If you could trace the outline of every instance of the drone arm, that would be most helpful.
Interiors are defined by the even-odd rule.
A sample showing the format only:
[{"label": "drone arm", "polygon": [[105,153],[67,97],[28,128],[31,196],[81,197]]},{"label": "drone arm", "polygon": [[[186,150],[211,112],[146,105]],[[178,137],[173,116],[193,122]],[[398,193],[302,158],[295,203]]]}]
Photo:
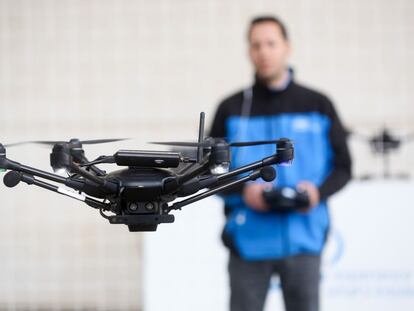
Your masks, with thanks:
[{"label": "drone arm", "polygon": [[47,179],[56,182],[64,184],[66,180],[67,179],[63,177],[56,174],[51,173],[34,168],[30,167],[8,159],[3,157],[0,161],[0,167],[6,169],[19,172],[25,173]]},{"label": "drone arm", "polygon": [[237,175],[268,166],[282,163],[286,160],[281,161],[280,156],[277,154],[271,156],[255,162],[241,167],[231,171],[217,176],[217,182],[221,182],[227,179],[237,176]]},{"label": "drone arm", "polygon": [[[97,190],[92,193],[102,194],[98,196],[104,196],[109,193],[113,193],[117,191],[118,186],[117,184],[104,181],[104,187],[100,183],[98,186],[94,180],[90,181],[90,179],[81,180],[77,180],[70,178],[66,178],[59,175],[40,170],[35,168],[24,165],[6,158],[2,158],[0,161],[0,168],[8,169],[12,171],[24,173],[32,176],[36,176],[42,178],[55,182],[63,184],[74,189],[87,192],[91,192],[91,190]],[[89,173],[88,178],[91,175],[97,178],[99,178]],[[82,173],[84,172],[82,169]],[[99,179],[100,181],[103,179]]]},{"label": "drone arm", "polygon": [[193,169],[199,165],[199,163],[195,162],[193,163],[191,163],[186,166],[177,172],[178,175],[183,175],[187,172]]},{"label": "drone arm", "polygon": [[173,193],[183,191],[181,192],[186,193],[180,196],[186,196],[192,194],[196,192],[201,188],[199,184],[198,185],[199,179],[191,181],[209,170],[209,163],[206,159],[202,164],[197,163],[191,164],[192,169],[187,174],[181,175],[177,175],[177,177],[171,178],[165,178],[163,187],[165,194]]},{"label": "drone arm", "polygon": [[[96,166],[95,165],[92,165],[88,166],[90,170],[96,174],[96,175],[100,176],[104,176],[105,174],[105,172],[100,169]],[[83,154],[81,157],[81,164],[85,164],[89,162],[89,161]]]},{"label": "drone arm", "polygon": [[276,175],[275,173],[275,169],[269,166],[259,169],[254,171],[250,174],[237,180],[231,182],[217,187],[209,190],[198,195],[196,195],[182,201],[172,204],[171,209],[180,209],[184,206],[195,202],[203,199],[207,197],[236,186],[248,181],[256,180],[257,178],[262,177],[266,181],[270,181],[274,179]]},{"label": "drone arm", "polygon": [[266,166],[267,161],[260,160],[251,164],[244,166],[224,174],[207,176],[195,177],[183,183],[178,192],[178,196],[187,196],[195,193],[204,188],[215,186],[220,183],[222,183],[231,178],[244,173]]},{"label": "drone arm", "polygon": [[[117,183],[109,182],[108,181],[104,179],[94,175],[87,171],[81,168],[76,164],[72,162],[70,167],[72,171],[85,178],[86,183],[89,187],[91,182],[92,183],[96,185],[94,188],[97,186],[103,190],[102,193],[110,192],[111,193],[116,193],[118,190],[118,185]],[[80,189],[76,188],[79,190],[84,190],[82,189],[84,188]],[[71,185],[68,186],[72,187]]]},{"label": "drone arm", "polygon": [[119,184],[110,182],[106,179],[102,179],[106,174],[106,172],[98,168],[95,164],[110,163],[115,163],[115,159],[114,156],[101,156],[96,159],[89,162],[84,156],[82,161],[79,165],[75,163],[70,163],[71,170],[84,178],[83,185],[79,189],[76,184],[76,180],[72,179],[70,183],[75,183],[75,186],[69,185],[67,186],[83,191],[88,194],[97,197],[105,197],[108,193],[117,193],[119,189]]},{"label": "drone arm", "polygon": [[[187,196],[195,193],[204,188],[220,185],[221,186],[225,181],[229,179],[237,176],[241,174],[245,173],[272,165],[282,163],[287,160],[279,155],[281,154],[276,154],[266,158],[244,166],[223,174],[219,175],[208,176],[204,178],[193,178],[181,184],[181,188],[178,192],[178,196]],[[226,190],[228,188],[223,188]]]},{"label": "drone arm", "polygon": [[92,198],[64,188],[53,185],[43,181],[38,180],[32,175],[26,173],[14,171],[10,171],[5,175],[4,180],[5,185],[9,187],[13,187],[17,185],[20,181],[24,182],[29,185],[34,185],[50,191],[52,191],[84,202],[90,206],[94,208],[98,208],[108,209],[107,204],[101,202]]},{"label": "drone arm", "polygon": [[202,174],[207,171],[208,171],[209,167],[209,162],[207,161],[204,162],[198,165],[196,164],[194,164],[194,169],[187,173],[188,174],[178,176],[178,185],[182,185],[193,178]]},{"label": "drone arm", "polygon": [[207,188],[217,184],[217,176],[213,175],[209,175],[211,176],[204,176],[196,177],[188,181],[182,185],[177,193],[177,196],[182,197],[188,196],[195,193],[204,188]]},{"label": "drone arm", "polygon": [[71,169],[77,174],[85,178],[86,179],[91,181],[101,186],[105,186],[105,180],[102,179],[94,175],[87,171],[82,169],[76,164],[72,162],[70,166]]}]

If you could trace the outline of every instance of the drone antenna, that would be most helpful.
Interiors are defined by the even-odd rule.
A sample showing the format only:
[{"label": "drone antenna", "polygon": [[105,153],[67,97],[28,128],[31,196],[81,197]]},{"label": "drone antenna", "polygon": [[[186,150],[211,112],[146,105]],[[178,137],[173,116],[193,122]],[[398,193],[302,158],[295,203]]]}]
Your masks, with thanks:
[{"label": "drone antenna", "polygon": [[203,156],[203,148],[202,143],[204,140],[204,129],[205,117],[205,113],[203,112],[200,113],[199,133],[198,142],[199,144],[197,150],[197,162],[200,163],[201,163]]}]

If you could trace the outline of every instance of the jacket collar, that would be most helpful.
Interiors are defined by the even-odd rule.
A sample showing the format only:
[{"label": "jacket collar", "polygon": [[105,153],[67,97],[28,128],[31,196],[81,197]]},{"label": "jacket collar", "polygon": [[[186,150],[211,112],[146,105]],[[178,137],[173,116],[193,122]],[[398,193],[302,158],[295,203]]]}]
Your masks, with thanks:
[{"label": "jacket collar", "polygon": [[259,79],[257,75],[255,75],[255,82],[253,86],[253,90],[256,94],[260,95],[267,96],[277,95],[286,91],[293,83],[293,79],[294,73],[292,68],[288,68],[288,77],[283,86],[279,88],[271,88],[267,86],[265,82]]}]

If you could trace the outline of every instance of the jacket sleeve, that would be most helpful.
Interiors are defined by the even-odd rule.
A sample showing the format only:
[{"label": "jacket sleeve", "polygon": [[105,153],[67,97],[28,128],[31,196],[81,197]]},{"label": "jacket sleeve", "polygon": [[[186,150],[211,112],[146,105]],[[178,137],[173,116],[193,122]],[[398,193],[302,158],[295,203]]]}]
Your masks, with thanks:
[{"label": "jacket sleeve", "polygon": [[338,191],[345,186],[345,185],[351,178],[351,159],[347,141],[347,134],[332,103],[327,98],[328,105],[328,109],[327,113],[331,120],[331,125],[329,134],[329,138],[333,152],[333,169],[319,188],[320,196],[322,200],[327,198]]}]

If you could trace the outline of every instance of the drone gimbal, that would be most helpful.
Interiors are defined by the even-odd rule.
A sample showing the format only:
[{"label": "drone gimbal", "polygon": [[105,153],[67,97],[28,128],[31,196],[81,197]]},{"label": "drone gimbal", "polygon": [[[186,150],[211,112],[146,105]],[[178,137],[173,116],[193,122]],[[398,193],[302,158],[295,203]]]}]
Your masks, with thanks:
[{"label": "drone gimbal", "polygon": [[[6,148],[14,145],[0,145],[0,169],[9,170],[4,177],[4,184],[8,187],[14,187],[21,182],[43,188],[84,202],[88,205],[99,210],[101,215],[112,224],[127,224],[130,231],[156,231],[158,224],[174,222],[174,216],[170,212],[220,192],[259,178],[271,182],[276,176],[276,172],[272,165],[290,163],[293,159],[293,146],[290,140],[284,138],[271,141],[241,142],[228,143],[224,139],[204,138],[204,113],[201,112],[198,142],[192,143],[179,142],[157,143],[167,145],[193,147],[197,148],[197,158],[183,156],[181,152],[125,150],[120,150],[109,156],[101,156],[90,162],[85,156],[82,145],[118,141],[116,139],[81,141],[75,138],[67,142],[62,141],[46,142],[30,142],[54,145],[49,159],[54,172],[63,170],[68,172],[69,177],[64,177],[15,162],[6,157]],[[262,144],[276,144],[275,154],[247,165],[229,171],[230,159],[230,147],[243,147]],[[96,166],[103,163],[112,163],[126,168],[107,173]],[[66,186],[59,186],[43,180],[54,182]],[[179,197],[185,199],[178,201],[174,201]],[[205,188],[205,192],[197,193]]]}]

